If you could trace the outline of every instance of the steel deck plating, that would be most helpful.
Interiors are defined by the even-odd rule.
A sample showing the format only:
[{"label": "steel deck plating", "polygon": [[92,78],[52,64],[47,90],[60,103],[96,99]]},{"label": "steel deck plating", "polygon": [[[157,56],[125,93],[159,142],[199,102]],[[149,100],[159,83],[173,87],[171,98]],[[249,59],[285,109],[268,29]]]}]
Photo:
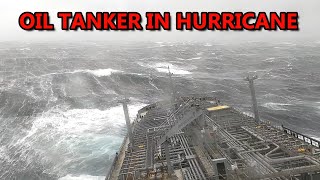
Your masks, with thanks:
[{"label": "steel deck plating", "polygon": [[116,179],[191,179],[305,179],[320,179],[319,143],[314,141],[312,145],[310,140],[303,140],[288,133],[288,128],[272,125],[267,122],[256,122],[254,118],[246,115],[231,107],[219,104],[215,98],[205,97],[181,97],[176,103],[178,108],[172,108],[171,102],[161,102],[150,105],[140,110],[137,118],[133,125],[133,140],[128,145],[123,147],[121,153],[125,152],[122,162],[121,169],[111,171],[112,177]]}]

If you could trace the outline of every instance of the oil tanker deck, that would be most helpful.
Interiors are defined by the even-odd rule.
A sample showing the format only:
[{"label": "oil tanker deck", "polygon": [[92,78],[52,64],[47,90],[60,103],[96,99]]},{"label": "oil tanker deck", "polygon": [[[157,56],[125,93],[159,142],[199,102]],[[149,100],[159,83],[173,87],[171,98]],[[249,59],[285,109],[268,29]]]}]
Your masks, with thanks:
[{"label": "oil tanker deck", "polygon": [[127,105],[128,99],[122,101],[124,112],[126,118],[128,133],[107,175],[106,180],[166,179],[207,180],[218,180],[222,179],[233,180],[262,179],[289,180],[320,180],[320,142],[281,125],[276,125],[267,121],[260,120],[258,112],[253,83],[254,77],[248,77],[252,97],[254,116],[249,116],[232,107],[222,103],[216,98],[203,95],[192,95],[178,98],[172,85],[173,95],[172,100],[158,102],[149,105],[139,110],[137,117],[134,122],[130,124]]}]

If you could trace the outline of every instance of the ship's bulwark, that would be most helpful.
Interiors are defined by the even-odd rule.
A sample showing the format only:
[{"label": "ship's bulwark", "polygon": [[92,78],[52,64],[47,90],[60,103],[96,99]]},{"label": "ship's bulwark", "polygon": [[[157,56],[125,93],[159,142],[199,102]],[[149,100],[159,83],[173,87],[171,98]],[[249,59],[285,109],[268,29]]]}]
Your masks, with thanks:
[{"label": "ship's bulwark", "polygon": [[255,42],[234,45],[209,43],[159,43],[120,44],[112,43],[69,43],[45,44],[0,43],[0,110],[1,115],[0,128],[0,179],[49,179],[82,177],[87,178],[104,177],[126,133],[124,119],[121,105],[116,103],[123,93],[132,99],[129,109],[130,117],[134,118],[137,110],[147,104],[160,100],[169,98],[169,82],[166,75],[168,64],[173,73],[178,92],[182,94],[199,93],[210,93],[227,103],[246,112],[250,112],[251,102],[248,86],[243,78],[247,76],[247,72],[255,72],[260,78],[255,85],[261,119],[268,119],[285,125],[305,134],[319,137],[319,120],[320,70],[320,44],[312,42],[302,44],[284,43],[270,44]]}]

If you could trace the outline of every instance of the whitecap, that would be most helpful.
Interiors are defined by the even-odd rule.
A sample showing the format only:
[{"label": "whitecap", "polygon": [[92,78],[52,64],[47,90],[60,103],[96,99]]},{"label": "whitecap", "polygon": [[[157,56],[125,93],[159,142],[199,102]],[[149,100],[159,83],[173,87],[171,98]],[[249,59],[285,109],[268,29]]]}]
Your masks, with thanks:
[{"label": "whitecap", "polygon": [[0,160],[4,162],[7,161],[11,160],[10,159],[10,155],[9,157],[7,150],[4,146],[2,147],[0,147]]},{"label": "whitecap", "polygon": [[84,71],[92,74],[98,77],[109,76],[113,73],[121,72],[121,71],[108,68],[109,69],[104,69],[90,70],[86,70]]},{"label": "whitecap", "polygon": [[167,73],[168,73],[168,67],[170,68],[170,72],[174,74],[184,75],[191,74],[192,74],[192,73],[188,71],[183,69],[180,67],[174,65],[170,63],[156,63],[154,66],[154,67],[158,72]]},{"label": "whitecap", "polygon": [[59,178],[59,180],[104,180],[105,178],[105,176],[99,176],[83,175],[75,175],[69,174],[63,177]]},{"label": "whitecap", "polygon": [[269,57],[271,58],[267,58],[266,60],[275,60],[275,58],[273,57]]},{"label": "whitecap", "polygon": [[269,57],[271,58],[266,58],[266,59],[262,61],[266,62],[274,62],[275,58],[273,57]]},{"label": "whitecap", "polygon": [[167,73],[169,72],[168,67],[170,68],[170,72],[174,74],[183,75],[193,74],[191,72],[186,69],[183,68],[179,66],[177,66],[167,62],[161,62],[157,63],[147,64],[140,62],[138,64],[143,67],[151,68],[155,69],[159,72],[163,73]]},{"label": "whitecap", "polygon": [[109,76],[114,73],[121,72],[122,72],[122,71],[109,68],[107,69],[97,69],[93,70],[87,69],[82,69],[71,71],[69,71],[61,73],[52,73],[44,75],[45,76],[49,75],[62,74],[67,74],[84,73],[88,73],[98,77]]},{"label": "whitecap", "polygon": [[122,72],[122,71],[109,68],[107,69],[97,69],[93,70],[87,69],[80,69],[71,71],[59,72],[51,73],[40,75],[42,77],[54,75],[69,74],[84,73],[88,73],[98,77],[109,76],[114,73],[117,73]]},{"label": "whitecap", "polygon": [[[22,147],[23,151],[21,157],[26,157],[33,159],[28,153],[31,150],[42,156],[41,160],[44,164],[49,161],[54,161],[55,163],[53,168],[47,171],[54,174],[61,174],[68,173],[67,167],[74,166],[79,162],[86,164],[93,159],[109,156],[110,157],[117,152],[123,140],[123,131],[125,128],[125,120],[122,107],[123,106],[119,105],[104,110],[94,109],[68,109],[68,107],[57,107],[50,110],[35,118],[29,131],[27,131],[25,136],[17,141],[12,142],[11,146]],[[142,103],[133,103],[128,105],[131,121],[135,118],[138,110],[146,105]],[[93,166],[89,164],[85,166]],[[83,165],[79,164],[80,168]]]},{"label": "whitecap", "polygon": [[[184,75],[191,74],[193,74],[191,72],[184,70],[174,69],[169,70],[174,74]],[[156,68],[158,72],[167,73],[168,71],[168,69],[166,68],[158,67],[160,68]]]},{"label": "whitecap", "polygon": [[[34,135],[37,135],[37,132],[44,130],[46,130],[49,126],[53,131],[50,132],[60,133],[63,136],[70,136],[74,135],[83,136],[87,134],[86,132],[91,132],[93,133],[102,130],[108,126],[110,128],[114,127],[115,128],[125,125],[125,122],[122,107],[123,106],[119,105],[105,110],[93,109],[72,109],[68,110],[63,107],[57,107],[53,108],[48,111],[43,113],[34,120],[32,127],[25,139]],[[137,103],[128,106],[129,108],[131,120],[134,120],[135,115],[139,109],[146,105],[141,103]]]},{"label": "whitecap", "polygon": [[19,50],[23,51],[30,51],[32,49],[28,48],[23,48]]},{"label": "whitecap", "polygon": [[289,42],[282,42],[284,43],[279,43],[281,44],[289,46],[296,46],[297,44]]},{"label": "whitecap", "polygon": [[283,107],[285,106],[289,106],[292,104],[277,103],[269,102],[264,104],[261,106],[274,110],[278,110],[287,111],[287,109]]},{"label": "whitecap", "polygon": [[173,46],[173,44],[169,44],[167,45],[163,44],[159,44],[159,47],[168,47],[166,46],[171,47]]}]

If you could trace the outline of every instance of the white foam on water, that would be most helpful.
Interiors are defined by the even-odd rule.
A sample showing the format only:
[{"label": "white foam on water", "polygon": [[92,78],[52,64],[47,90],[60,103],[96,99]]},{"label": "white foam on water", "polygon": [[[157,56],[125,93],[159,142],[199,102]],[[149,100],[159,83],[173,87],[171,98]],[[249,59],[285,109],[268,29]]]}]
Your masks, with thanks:
[{"label": "white foam on water", "polygon": [[297,44],[289,42],[285,42],[281,43],[281,44],[289,46],[296,46]]},{"label": "white foam on water", "polygon": [[264,104],[261,106],[274,110],[278,110],[287,111],[287,109],[283,107],[288,106],[292,105],[291,104],[277,103],[269,102]]},{"label": "white foam on water", "polygon": [[159,72],[164,73],[168,73],[168,67],[170,68],[170,72],[174,74],[182,75],[186,75],[193,74],[190,71],[186,70],[188,68],[183,68],[179,66],[171,64],[172,63],[164,62],[154,63],[148,64],[140,62],[138,64],[143,67],[145,67],[155,69]]},{"label": "white foam on water", "polygon": [[[99,159],[113,156],[118,151],[123,139],[123,134],[125,127],[125,120],[122,107],[123,106],[119,105],[105,110],[93,109],[68,109],[68,107],[57,107],[50,110],[35,118],[29,131],[27,131],[25,136],[17,141],[11,143],[9,147],[15,146],[22,150],[20,158],[27,158],[30,162],[34,161],[34,157],[29,155],[28,151],[36,152],[37,156],[41,157],[40,163],[46,164],[48,162],[52,162],[54,165],[52,169],[48,169],[48,172],[55,174],[67,174],[69,173],[67,169],[71,167],[93,166],[92,161],[95,159]],[[128,105],[131,120],[133,121],[138,110],[146,105],[142,103],[134,103]]]},{"label": "white foam on water", "polygon": [[[73,135],[83,136],[100,131],[107,127],[114,128],[118,128],[125,125],[125,121],[123,113],[122,104],[105,110],[93,109],[78,109],[64,110],[64,108],[58,107],[51,109],[35,119],[29,132],[27,136],[22,139],[20,143],[32,136],[36,135],[43,130],[50,130],[49,132],[61,133],[62,136],[73,137]],[[128,105],[130,117],[133,122],[135,117],[138,110],[142,108],[146,104],[138,103],[132,105]]]},{"label": "white foam on water", "polygon": [[4,146],[0,146],[0,161],[4,161],[2,162],[7,161],[11,160],[10,159],[10,156],[9,158],[8,153],[5,147]]},{"label": "white foam on water", "polygon": [[76,175],[69,174],[61,178],[58,179],[61,180],[103,180],[106,178],[103,176],[99,176],[83,175],[76,176],[78,175]]},{"label": "white foam on water", "polygon": [[185,58],[176,57],[176,59],[181,60],[198,60],[202,58],[203,57],[196,57],[184,59]]},{"label": "white foam on water", "polygon": [[92,70],[86,69],[88,70],[77,70],[70,72],[65,72],[68,73],[84,73],[82,72],[86,73],[89,73],[93,75],[98,77],[109,76],[113,73],[115,73],[122,72],[122,71],[109,68],[107,69],[100,69]]},{"label": "white foam on water", "polygon": [[275,58],[274,57],[271,57],[264,60],[267,62],[274,62]]},{"label": "white foam on water", "polygon": [[184,75],[191,74],[192,74],[192,73],[177,66],[170,63],[166,63],[167,62],[163,63],[156,63],[154,66],[154,67],[158,72],[167,73],[168,73],[168,67],[170,68],[170,72],[174,74]]},{"label": "white foam on water", "polygon": [[[314,107],[319,110],[316,111],[319,115],[320,113],[320,111],[317,111],[320,110],[320,106],[319,106]],[[320,103],[320,102],[316,102],[319,103]]]},{"label": "white foam on water", "polygon": [[19,50],[24,51],[30,51],[32,49],[28,48],[22,48]]},{"label": "white foam on water", "polygon": [[109,76],[113,73],[121,72],[122,71],[112,69],[108,68],[110,69],[105,69],[89,70],[85,71],[99,77],[105,76]]},{"label": "white foam on water", "polygon": [[72,71],[61,72],[51,73],[40,75],[43,76],[59,75],[64,74],[69,74],[84,73],[88,73],[98,77],[109,76],[113,73],[117,73],[122,72],[122,71],[109,68],[107,69],[97,69],[93,70],[87,69],[80,69]]},{"label": "white foam on water", "polygon": [[168,45],[163,44],[159,44],[159,47],[172,47],[174,45],[172,44],[166,44]]}]

